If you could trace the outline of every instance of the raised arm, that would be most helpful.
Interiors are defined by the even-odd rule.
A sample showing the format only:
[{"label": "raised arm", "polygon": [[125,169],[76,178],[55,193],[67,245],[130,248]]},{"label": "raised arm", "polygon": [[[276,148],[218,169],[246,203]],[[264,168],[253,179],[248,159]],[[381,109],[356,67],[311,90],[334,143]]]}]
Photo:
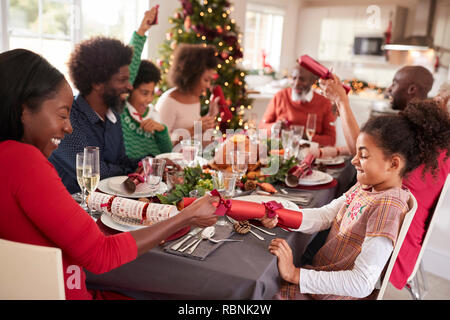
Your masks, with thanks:
[{"label": "raised arm", "polygon": [[134,32],[131,39],[130,44],[134,49],[133,54],[132,61],[129,67],[130,73],[130,83],[133,85],[137,75],[140,66],[141,56],[145,43],[147,38],[146,33],[152,26],[157,14],[157,8],[156,6],[145,12],[143,19],[137,31]]},{"label": "raised arm", "polygon": [[335,75],[333,75],[333,79],[323,80],[322,78],[320,81],[320,85],[323,91],[324,96],[331,100],[335,102],[338,108],[338,111],[341,118],[344,135],[348,149],[352,155],[356,154],[356,141],[359,134],[359,126],[350,107],[349,100],[347,95],[343,87],[342,87],[340,79]]}]

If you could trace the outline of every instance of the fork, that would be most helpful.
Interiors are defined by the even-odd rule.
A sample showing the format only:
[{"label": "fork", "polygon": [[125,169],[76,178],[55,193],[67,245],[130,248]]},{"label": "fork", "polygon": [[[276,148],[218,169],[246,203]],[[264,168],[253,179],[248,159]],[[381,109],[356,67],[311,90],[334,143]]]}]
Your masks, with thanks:
[{"label": "fork", "polygon": [[207,239],[214,243],[227,242],[241,242],[244,240],[240,239],[223,239],[217,240],[215,239],[209,238]]}]

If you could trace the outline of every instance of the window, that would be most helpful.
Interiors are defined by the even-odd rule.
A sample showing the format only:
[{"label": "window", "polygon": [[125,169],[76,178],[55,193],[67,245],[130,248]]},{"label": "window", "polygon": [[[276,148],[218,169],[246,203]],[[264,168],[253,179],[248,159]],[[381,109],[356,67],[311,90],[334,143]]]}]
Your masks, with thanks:
[{"label": "window", "polygon": [[[244,45],[244,66],[249,69],[263,69],[263,62],[269,65],[275,70],[279,70],[283,30],[283,26],[285,13],[283,9],[276,7],[253,3],[247,3]],[[265,62],[263,56],[263,55],[265,55]]]},{"label": "window", "polygon": [[[75,44],[82,40],[98,35],[110,36],[128,43],[131,38],[132,32],[137,29],[145,11],[148,10],[149,2],[144,0],[123,1],[119,0],[0,0],[1,14],[0,33],[1,37],[0,46],[1,52],[17,48],[25,48],[42,55],[51,63],[69,78],[66,63]],[[143,52],[147,52],[146,47]]]}]

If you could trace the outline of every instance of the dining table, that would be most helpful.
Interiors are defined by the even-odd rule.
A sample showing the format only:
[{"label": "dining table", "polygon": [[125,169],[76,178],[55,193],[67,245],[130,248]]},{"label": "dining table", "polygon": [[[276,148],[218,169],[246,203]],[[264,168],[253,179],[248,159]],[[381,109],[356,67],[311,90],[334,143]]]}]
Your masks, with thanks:
[{"label": "dining table", "polygon": [[[265,240],[261,240],[250,234],[233,233],[229,239],[244,240],[240,242],[224,242],[203,260],[194,259],[170,253],[163,249],[168,243],[156,247],[132,261],[106,273],[100,274],[94,274],[86,271],[87,277],[86,282],[89,289],[110,290],[118,292],[135,299],[196,300],[269,300],[279,291],[282,281],[277,266],[277,257],[271,254],[268,249],[270,241],[276,237],[285,239],[292,249],[294,264],[298,265],[305,250],[315,235],[291,231],[277,227],[269,230],[276,236],[268,235],[259,231]],[[331,166],[327,171],[333,177],[333,181],[324,186],[296,188],[311,195],[311,201],[303,208],[316,208],[327,204],[351,187],[355,181],[356,171],[347,158],[341,166]],[[96,223],[105,234],[112,234],[119,232],[105,226],[99,218]],[[276,188],[280,190],[283,186],[277,184]]]}]

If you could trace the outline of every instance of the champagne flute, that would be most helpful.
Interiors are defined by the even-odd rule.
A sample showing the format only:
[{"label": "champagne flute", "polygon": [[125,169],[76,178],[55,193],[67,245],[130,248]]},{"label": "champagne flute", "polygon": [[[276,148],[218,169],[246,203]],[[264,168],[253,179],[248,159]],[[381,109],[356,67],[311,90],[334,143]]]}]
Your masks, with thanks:
[{"label": "champagne flute", "polygon": [[79,185],[81,190],[82,196],[82,201],[80,205],[86,212],[88,209],[86,202],[86,189],[84,184],[83,173],[83,166],[84,152],[80,152],[76,154],[76,173],[78,185]]},{"label": "champagne flute", "polygon": [[[89,146],[84,148],[83,171],[83,175],[84,185],[89,194],[90,194],[96,190],[100,180],[100,170],[99,151],[99,147]],[[90,207],[88,206],[89,210],[89,213],[92,217],[92,212]]]},{"label": "champagne flute", "polygon": [[315,114],[308,114],[306,126],[306,134],[309,141],[311,142],[316,130],[316,123],[317,115]]}]

